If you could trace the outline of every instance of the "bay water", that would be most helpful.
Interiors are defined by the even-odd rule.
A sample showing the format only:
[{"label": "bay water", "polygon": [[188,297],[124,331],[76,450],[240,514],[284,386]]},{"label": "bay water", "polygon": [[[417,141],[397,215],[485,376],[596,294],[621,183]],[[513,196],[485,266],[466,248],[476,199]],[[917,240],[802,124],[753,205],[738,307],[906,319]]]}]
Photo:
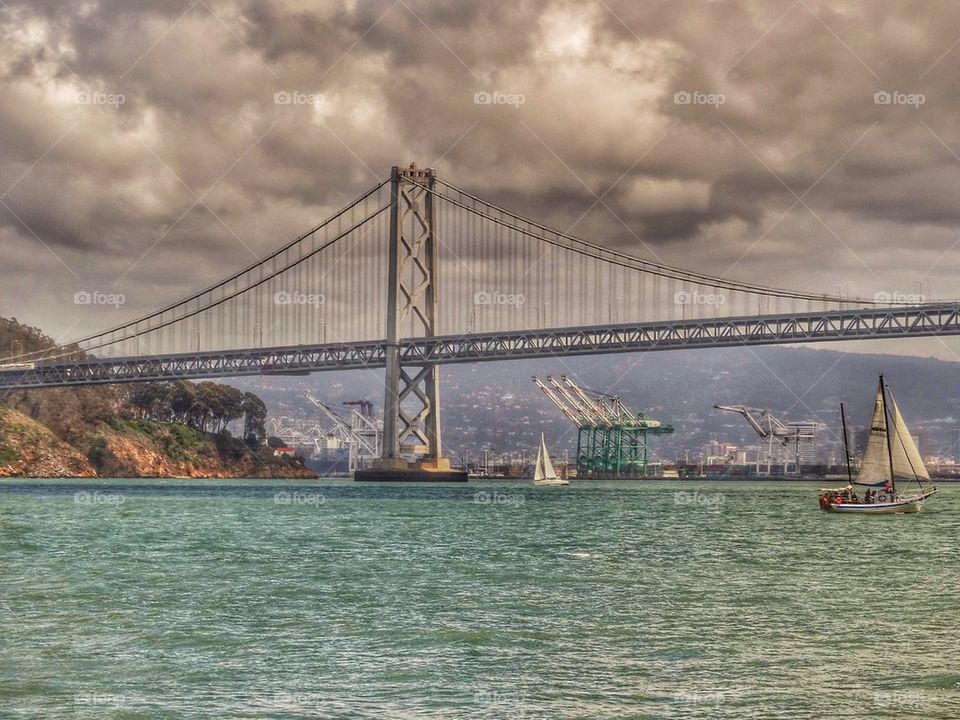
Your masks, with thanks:
[{"label": "bay water", "polygon": [[817,507],[817,483],[575,482],[565,489],[505,481],[446,485],[361,485],[343,481],[96,480],[0,480],[0,718],[959,718],[960,706],[960,486],[947,486],[917,515],[867,517],[824,514]]}]

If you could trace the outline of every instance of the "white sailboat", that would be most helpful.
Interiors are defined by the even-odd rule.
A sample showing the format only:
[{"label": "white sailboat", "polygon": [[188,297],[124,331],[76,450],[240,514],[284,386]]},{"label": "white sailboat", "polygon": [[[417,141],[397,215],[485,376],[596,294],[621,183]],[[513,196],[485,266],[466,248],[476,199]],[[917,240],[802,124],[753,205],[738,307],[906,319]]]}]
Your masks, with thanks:
[{"label": "white sailboat", "polygon": [[534,478],[534,485],[555,486],[569,485],[569,481],[564,478],[559,477],[555,471],[548,453],[543,433],[541,433],[541,441],[536,460],[536,464]]},{"label": "white sailboat", "polygon": [[[848,450],[847,460],[849,484],[844,488],[823,490],[820,498],[820,508],[827,511],[845,513],[876,514],[919,512],[925,499],[938,491],[931,480],[914,441],[881,374],[867,444],[860,467],[855,479],[852,475]],[[906,496],[897,491],[898,479],[901,483],[915,481],[919,489]],[[866,487],[863,497],[857,495],[854,485]],[[846,420],[843,415],[843,430],[845,449],[847,445]]]}]

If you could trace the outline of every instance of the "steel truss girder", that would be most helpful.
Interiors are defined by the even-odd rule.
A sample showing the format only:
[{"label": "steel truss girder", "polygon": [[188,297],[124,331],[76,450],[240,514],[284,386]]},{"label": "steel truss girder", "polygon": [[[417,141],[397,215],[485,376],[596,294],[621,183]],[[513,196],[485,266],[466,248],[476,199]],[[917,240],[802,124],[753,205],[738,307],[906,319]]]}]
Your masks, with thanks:
[{"label": "steel truss girder", "polygon": [[[647,323],[402,339],[394,346],[404,367],[513,359],[648,351],[871,339],[960,335],[960,303],[940,303],[901,308],[846,310],[798,314]],[[389,345],[381,340],[352,343],[243,350],[127,358],[108,358],[62,363],[38,364],[34,369],[0,371],[0,389],[209,378],[386,367]]]}]

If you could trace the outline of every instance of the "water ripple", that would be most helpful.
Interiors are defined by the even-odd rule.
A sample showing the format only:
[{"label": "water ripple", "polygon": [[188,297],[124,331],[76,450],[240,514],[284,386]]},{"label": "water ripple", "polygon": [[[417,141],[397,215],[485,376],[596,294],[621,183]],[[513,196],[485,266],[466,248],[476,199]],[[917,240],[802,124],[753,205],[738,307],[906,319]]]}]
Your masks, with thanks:
[{"label": "water ripple", "polygon": [[818,512],[815,485],[718,483],[698,485],[579,483],[561,490],[506,483],[401,487],[329,482],[303,484],[257,481],[14,481],[0,482],[0,717],[153,718],[960,718],[960,549],[960,487],[948,487],[917,517],[836,517]]}]

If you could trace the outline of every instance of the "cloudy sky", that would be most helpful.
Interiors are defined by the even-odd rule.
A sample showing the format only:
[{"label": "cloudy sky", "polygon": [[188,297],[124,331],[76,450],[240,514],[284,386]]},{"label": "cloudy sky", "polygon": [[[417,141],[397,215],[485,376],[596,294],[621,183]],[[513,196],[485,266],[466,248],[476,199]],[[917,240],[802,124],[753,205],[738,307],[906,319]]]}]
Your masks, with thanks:
[{"label": "cloudy sky", "polygon": [[[687,0],[599,0],[595,2],[363,0],[342,3],[293,0],[110,0],[77,2],[0,0],[0,310],[67,340],[151,309],[241,268],[330,214],[400,164],[435,165],[443,177],[494,202],[604,245],[702,272],[795,289],[956,297],[960,252],[960,105],[955,80],[960,59],[960,5],[951,1]],[[129,302],[110,316],[70,302],[78,290],[124,293]],[[957,340],[862,346],[957,359]]]}]

